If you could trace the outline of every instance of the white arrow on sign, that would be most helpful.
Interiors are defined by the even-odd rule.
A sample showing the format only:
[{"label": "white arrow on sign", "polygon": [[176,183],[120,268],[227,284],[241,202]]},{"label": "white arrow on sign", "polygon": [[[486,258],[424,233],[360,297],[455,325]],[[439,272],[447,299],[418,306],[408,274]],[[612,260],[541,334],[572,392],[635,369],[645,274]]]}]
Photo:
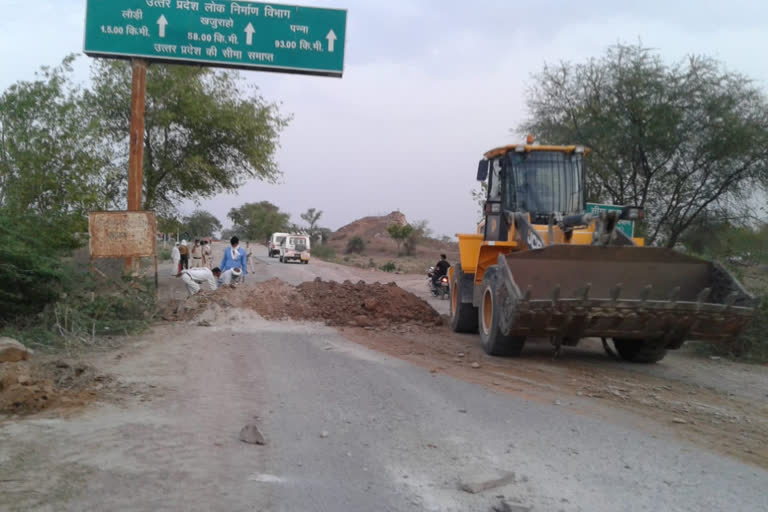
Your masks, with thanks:
[{"label": "white arrow on sign", "polygon": [[168,24],[168,22],[164,15],[161,15],[157,22],[159,29],[159,37],[164,39],[166,31],[166,27]]},{"label": "white arrow on sign", "polygon": [[246,32],[246,44],[248,45],[252,45],[253,39],[253,35],[255,32],[253,25],[249,22],[244,31]]},{"label": "white arrow on sign", "polygon": [[334,44],[337,39],[335,32],[331,29],[327,35],[326,38],[328,41],[328,51],[330,52],[334,52]]}]

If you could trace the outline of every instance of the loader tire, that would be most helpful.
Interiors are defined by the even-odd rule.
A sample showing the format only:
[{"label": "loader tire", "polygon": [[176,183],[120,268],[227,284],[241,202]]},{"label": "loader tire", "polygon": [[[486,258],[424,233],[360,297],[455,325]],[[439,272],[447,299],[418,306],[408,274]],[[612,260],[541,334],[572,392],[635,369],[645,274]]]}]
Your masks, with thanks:
[{"label": "loader tire", "polygon": [[613,341],[617,352],[624,360],[636,363],[655,363],[661,360],[665,357],[667,350],[665,346],[652,340],[643,340],[614,338]]},{"label": "loader tire", "polygon": [[482,295],[478,315],[479,331],[482,347],[487,354],[497,356],[517,357],[521,354],[526,340],[526,336],[510,336],[502,333],[501,326],[503,295],[504,291],[495,267],[491,266],[486,270],[482,284]]},{"label": "loader tire", "polygon": [[463,276],[460,264],[457,264],[453,273],[452,280],[450,284],[450,326],[453,332],[462,333],[476,333],[478,330],[478,316],[477,309],[470,303],[464,303],[461,301],[462,293],[462,288]]}]

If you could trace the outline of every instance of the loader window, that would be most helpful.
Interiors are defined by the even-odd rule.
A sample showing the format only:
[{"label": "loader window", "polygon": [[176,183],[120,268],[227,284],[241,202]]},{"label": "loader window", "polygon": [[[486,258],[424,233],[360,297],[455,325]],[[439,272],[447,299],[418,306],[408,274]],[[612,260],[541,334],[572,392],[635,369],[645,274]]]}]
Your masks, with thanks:
[{"label": "loader window", "polygon": [[552,213],[561,214],[580,213],[583,209],[583,164],[581,155],[572,155],[560,152],[540,152],[535,151],[528,153],[508,153],[509,161],[505,191],[505,208],[537,215],[548,216]]}]

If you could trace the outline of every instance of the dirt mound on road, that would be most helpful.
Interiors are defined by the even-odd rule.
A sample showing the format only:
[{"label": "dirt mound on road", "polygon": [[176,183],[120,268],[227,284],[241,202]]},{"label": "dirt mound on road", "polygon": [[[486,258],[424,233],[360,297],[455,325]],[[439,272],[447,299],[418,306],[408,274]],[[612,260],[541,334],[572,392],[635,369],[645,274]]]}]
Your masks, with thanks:
[{"label": "dirt mound on road", "polygon": [[98,373],[93,367],[81,363],[71,364],[64,361],[54,361],[43,363],[24,361],[15,363],[0,363],[0,413],[15,414],[28,414],[55,407],[78,407],[98,397],[100,390],[112,382],[110,377]]},{"label": "dirt mound on road", "polygon": [[290,318],[296,320],[320,321],[332,326],[385,327],[396,324],[411,324],[429,326],[442,324],[440,316],[427,302],[400,288],[394,283],[387,284],[346,281],[342,283],[317,280],[293,286],[276,279],[260,283],[238,287],[234,289],[224,288],[212,294],[195,296],[188,299],[175,315],[176,319],[194,319],[211,304],[249,309],[268,319]]},{"label": "dirt mound on road", "polygon": [[307,311],[310,319],[323,320],[329,325],[384,326],[392,324],[413,323],[428,325],[441,325],[440,316],[429,304],[412,294],[400,288],[394,283],[384,285],[379,283],[368,284],[361,281],[355,284],[347,281],[343,283],[315,281],[301,284],[297,288],[298,293],[307,300],[311,307]]}]

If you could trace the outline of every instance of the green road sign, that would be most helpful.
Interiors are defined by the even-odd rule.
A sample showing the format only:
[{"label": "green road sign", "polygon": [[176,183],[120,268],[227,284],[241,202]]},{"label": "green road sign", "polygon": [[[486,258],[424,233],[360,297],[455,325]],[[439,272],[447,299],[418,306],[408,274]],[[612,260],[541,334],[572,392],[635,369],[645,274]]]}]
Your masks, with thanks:
[{"label": "green road sign", "polygon": [[346,27],[346,10],[303,7],[246,1],[212,0],[191,1],[185,0],[87,0],[84,52],[89,56],[122,58],[133,57],[159,61],[341,77],[343,73]]},{"label": "green road sign", "polygon": [[[602,211],[622,211],[623,206],[599,204],[593,203],[587,203],[585,212],[597,215]],[[626,220],[619,220],[616,227],[626,235],[631,238],[634,236],[634,221]]]}]

